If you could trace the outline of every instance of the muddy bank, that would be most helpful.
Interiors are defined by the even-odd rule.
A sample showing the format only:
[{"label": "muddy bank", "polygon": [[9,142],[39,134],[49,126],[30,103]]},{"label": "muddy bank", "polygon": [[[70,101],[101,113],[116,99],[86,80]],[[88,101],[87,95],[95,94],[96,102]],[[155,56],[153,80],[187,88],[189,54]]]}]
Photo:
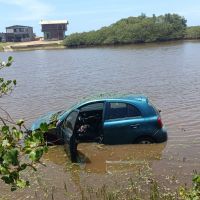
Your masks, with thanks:
[{"label": "muddy bank", "polygon": [[[122,145],[112,146],[98,145],[94,143],[92,144],[81,144],[79,147],[79,152],[82,157],[82,162],[75,164],[71,163],[65,153],[63,146],[50,147],[49,152],[43,157],[42,161],[46,166],[42,165],[38,165],[38,171],[34,172],[30,170],[25,173],[24,177],[28,178],[31,182],[31,186],[23,190],[11,192],[9,187],[0,182],[1,189],[0,198],[5,199],[56,199],[60,200],[65,199],[91,199],[102,199],[106,196],[110,195],[116,198],[113,199],[126,199],[129,197],[139,197],[142,199],[149,199],[152,185],[154,183],[158,184],[159,188],[159,191],[166,195],[171,193],[173,195],[180,186],[186,183],[190,186],[192,175],[190,174],[186,174],[187,169],[182,169],[181,173],[185,176],[175,176],[171,173],[173,170],[173,162],[168,161],[168,171],[162,170],[167,167],[165,162],[159,168],[157,161],[165,161],[160,157],[166,144],[140,145]],[[185,162],[184,167],[190,167],[189,163]]]}]

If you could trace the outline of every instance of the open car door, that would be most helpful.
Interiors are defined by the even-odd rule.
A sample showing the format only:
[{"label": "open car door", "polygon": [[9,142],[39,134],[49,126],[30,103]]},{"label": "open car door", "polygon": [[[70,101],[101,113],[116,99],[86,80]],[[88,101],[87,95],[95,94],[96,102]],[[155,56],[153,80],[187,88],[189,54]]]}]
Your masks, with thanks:
[{"label": "open car door", "polygon": [[67,153],[67,154],[70,158],[72,162],[77,162],[77,155],[78,157],[77,149],[77,143],[75,131],[75,127],[77,119],[79,112],[79,110],[73,110],[67,117],[63,122],[61,126],[61,131],[64,142],[64,147]]}]

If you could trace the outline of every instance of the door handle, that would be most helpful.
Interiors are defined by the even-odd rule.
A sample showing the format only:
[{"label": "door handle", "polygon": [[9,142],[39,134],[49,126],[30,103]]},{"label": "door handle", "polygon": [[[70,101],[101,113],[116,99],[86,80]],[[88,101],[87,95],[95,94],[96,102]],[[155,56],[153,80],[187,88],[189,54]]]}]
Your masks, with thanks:
[{"label": "door handle", "polygon": [[135,129],[139,127],[141,125],[139,124],[133,124],[135,125],[130,125],[131,128]]}]

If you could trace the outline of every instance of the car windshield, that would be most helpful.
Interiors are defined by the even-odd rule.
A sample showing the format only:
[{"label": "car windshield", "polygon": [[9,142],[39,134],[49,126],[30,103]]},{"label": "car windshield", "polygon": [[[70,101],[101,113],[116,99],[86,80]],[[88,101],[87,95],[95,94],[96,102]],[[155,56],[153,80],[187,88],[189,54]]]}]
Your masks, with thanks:
[{"label": "car windshield", "polygon": [[70,111],[74,108],[78,106],[76,105],[79,105],[79,103],[77,103],[64,110],[58,112],[57,114],[57,118],[59,118],[66,113]]}]

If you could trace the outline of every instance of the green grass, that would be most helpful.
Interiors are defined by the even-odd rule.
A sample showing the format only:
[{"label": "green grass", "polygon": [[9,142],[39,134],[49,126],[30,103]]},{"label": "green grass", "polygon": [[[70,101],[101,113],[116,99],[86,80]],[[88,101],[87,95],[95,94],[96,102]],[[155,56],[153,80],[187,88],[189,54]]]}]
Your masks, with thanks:
[{"label": "green grass", "polygon": [[142,200],[146,199],[153,200],[199,200],[200,198],[200,175],[195,175],[193,181],[193,186],[188,188],[182,186],[178,186],[174,189],[171,189],[164,186],[160,184],[154,179],[152,178],[148,179],[149,182],[146,181],[148,180],[142,179],[139,181],[134,181],[130,179],[129,182],[129,186],[127,187],[115,189],[111,189],[108,185],[104,185],[100,188],[92,188],[94,187],[89,188],[87,187],[82,189],[81,194],[81,199],[84,200],[92,200],[94,199],[101,200]]}]

